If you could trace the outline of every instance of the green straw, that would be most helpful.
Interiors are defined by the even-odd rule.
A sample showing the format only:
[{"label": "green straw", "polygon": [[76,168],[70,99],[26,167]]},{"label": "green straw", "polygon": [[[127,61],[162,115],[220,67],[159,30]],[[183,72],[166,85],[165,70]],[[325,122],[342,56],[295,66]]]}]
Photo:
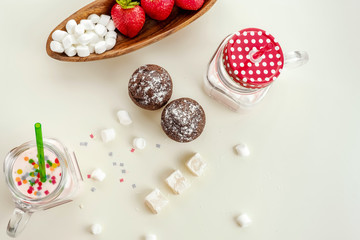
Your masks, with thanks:
[{"label": "green straw", "polygon": [[44,151],[43,141],[41,125],[40,123],[35,123],[35,130],[37,147],[38,155],[39,168],[40,178],[41,182],[46,182],[46,172],[45,168]]}]

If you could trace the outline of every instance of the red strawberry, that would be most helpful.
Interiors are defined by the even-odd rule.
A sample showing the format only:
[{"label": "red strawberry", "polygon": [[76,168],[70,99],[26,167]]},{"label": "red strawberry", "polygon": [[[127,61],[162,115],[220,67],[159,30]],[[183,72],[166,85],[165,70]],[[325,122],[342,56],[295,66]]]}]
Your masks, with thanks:
[{"label": "red strawberry", "polygon": [[204,3],[204,0],[175,0],[175,4],[179,7],[186,10],[197,10],[201,8]]},{"label": "red strawberry", "polygon": [[117,4],[112,7],[111,14],[113,20],[116,27],[122,34],[131,38],[135,37],[139,33],[143,26],[145,22],[145,14],[144,9],[140,7],[138,2],[134,2],[131,0],[116,0]]},{"label": "red strawberry", "polygon": [[141,5],[145,11],[148,16],[156,20],[165,20],[171,14],[174,4],[174,0],[141,0]]}]

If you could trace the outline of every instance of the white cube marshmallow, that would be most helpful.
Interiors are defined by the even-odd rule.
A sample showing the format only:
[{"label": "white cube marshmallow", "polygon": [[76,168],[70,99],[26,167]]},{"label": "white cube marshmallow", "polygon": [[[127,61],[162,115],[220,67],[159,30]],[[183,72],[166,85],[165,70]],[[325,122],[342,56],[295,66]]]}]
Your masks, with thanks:
[{"label": "white cube marshmallow", "polygon": [[78,45],[76,48],[77,53],[79,57],[86,57],[90,55],[90,51],[88,46]]},{"label": "white cube marshmallow", "polygon": [[93,37],[94,36],[90,33],[85,33],[83,34],[77,38],[78,42],[83,45],[86,45],[90,43]]},{"label": "white cube marshmallow", "polygon": [[239,143],[239,144],[235,146],[235,149],[238,155],[242,157],[245,157],[250,155],[250,153],[249,149],[247,145],[243,143]]},{"label": "white cube marshmallow", "polygon": [[87,31],[86,33],[90,35],[91,37],[90,43],[94,43],[94,44],[98,43],[98,42],[103,40],[102,38],[97,35],[94,31]]},{"label": "white cube marshmallow", "polygon": [[157,236],[154,234],[148,234],[145,236],[145,240],[157,240]]},{"label": "white cube marshmallow", "polygon": [[101,137],[103,141],[104,142],[106,143],[111,141],[115,139],[116,134],[114,129],[112,128],[110,129],[105,129],[101,131]]},{"label": "white cube marshmallow", "polygon": [[124,110],[120,110],[117,112],[117,116],[119,120],[119,122],[123,125],[130,125],[132,123],[132,119],[130,117],[128,112]]},{"label": "white cube marshmallow", "polygon": [[187,168],[196,176],[198,176],[198,177],[202,175],[205,169],[207,164],[206,163],[203,159],[201,155],[198,153],[196,153],[186,164]]},{"label": "white cube marshmallow", "polygon": [[55,30],[52,35],[52,39],[56,41],[61,42],[68,34],[67,32],[60,30]]},{"label": "white cube marshmallow", "polygon": [[145,197],[145,203],[154,214],[158,214],[169,202],[167,198],[161,193],[159,189],[154,189],[150,194]]},{"label": "white cube marshmallow", "polygon": [[95,53],[97,54],[101,54],[105,52],[106,50],[106,43],[105,41],[101,41],[95,44]]},{"label": "white cube marshmallow", "polygon": [[252,221],[247,214],[243,214],[239,215],[236,219],[237,223],[242,227],[247,227],[251,225]]},{"label": "white cube marshmallow", "polygon": [[168,178],[167,177],[165,181],[170,188],[172,189],[175,194],[180,194],[190,187],[190,183],[187,180],[183,175],[180,170],[175,170]]},{"label": "white cube marshmallow", "polygon": [[141,150],[145,148],[146,146],[146,140],[143,138],[134,138],[133,142],[133,146],[135,149],[139,149]]},{"label": "white cube marshmallow", "polygon": [[73,19],[72,19],[68,21],[66,25],[66,29],[69,34],[73,34],[74,33],[74,29],[77,25],[76,21]]},{"label": "white cube marshmallow", "polygon": [[108,24],[110,20],[110,16],[108,15],[102,14],[100,17],[99,22],[98,20],[98,24],[100,24],[104,26],[108,26],[106,25]]},{"label": "white cube marshmallow", "polygon": [[91,174],[91,178],[93,179],[101,182],[102,181],[106,178],[106,175],[101,169],[97,168],[99,169],[95,169]]},{"label": "white cube marshmallow", "polygon": [[100,19],[100,17],[96,14],[92,14],[88,16],[88,19],[92,21],[94,25],[95,24],[98,23]]},{"label": "white cube marshmallow", "polygon": [[100,37],[104,37],[106,35],[107,31],[106,27],[105,26],[101,24],[97,24],[94,29],[95,33],[99,35]]},{"label": "white cube marshmallow", "polygon": [[112,38],[108,38],[105,40],[106,44],[106,50],[110,50],[111,49],[116,45],[116,39]]},{"label": "white cube marshmallow", "polygon": [[93,22],[91,20],[83,19],[80,21],[81,26],[82,25],[83,25],[85,30],[94,30],[95,26]]},{"label": "white cube marshmallow", "polygon": [[112,38],[116,39],[117,37],[117,33],[114,31],[108,31],[105,36],[105,39]]},{"label": "white cube marshmallow", "polygon": [[91,226],[91,232],[93,235],[97,235],[101,233],[102,231],[102,226],[99,224],[94,224],[92,225]]},{"label": "white cube marshmallow", "polygon": [[70,34],[66,36],[62,41],[62,43],[65,49],[66,49],[70,48],[73,45],[78,43],[75,36]]},{"label": "white cube marshmallow", "polygon": [[75,26],[74,29],[74,34],[77,36],[79,36],[85,33],[85,29],[83,25],[81,24],[79,24]]},{"label": "white cube marshmallow", "polygon": [[91,54],[94,53],[95,53],[95,44],[93,43],[91,43],[88,45],[89,49],[89,50]]},{"label": "white cube marshmallow", "polygon": [[50,44],[50,48],[53,52],[62,53],[64,52],[64,48],[62,44],[60,42],[56,41],[52,41]]},{"label": "white cube marshmallow", "polygon": [[114,31],[115,29],[115,25],[113,21],[114,20],[110,20],[106,26],[106,28],[110,31]]},{"label": "white cube marshmallow", "polygon": [[70,57],[75,56],[77,53],[76,48],[72,46],[70,47],[65,50],[65,54]]}]

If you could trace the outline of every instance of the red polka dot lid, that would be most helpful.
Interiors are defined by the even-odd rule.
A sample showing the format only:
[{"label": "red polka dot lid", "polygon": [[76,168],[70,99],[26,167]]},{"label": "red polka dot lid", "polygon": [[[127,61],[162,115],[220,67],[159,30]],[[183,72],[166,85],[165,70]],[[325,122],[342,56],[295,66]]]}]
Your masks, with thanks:
[{"label": "red polka dot lid", "polygon": [[282,70],[284,63],[284,58],[283,53],[279,44],[274,37],[263,30],[255,28],[250,28],[239,31],[230,38],[223,51],[223,62],[226,70],[232,79],[247,88],[255,88],[253,89],[263,88],[271,84],[279,75]]}]

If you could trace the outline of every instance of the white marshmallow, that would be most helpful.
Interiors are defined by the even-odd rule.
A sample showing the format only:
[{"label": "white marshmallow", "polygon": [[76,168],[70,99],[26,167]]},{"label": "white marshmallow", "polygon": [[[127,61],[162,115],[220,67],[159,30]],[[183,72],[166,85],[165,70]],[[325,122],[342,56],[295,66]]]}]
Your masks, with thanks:
[{"label": "white marshmallow", "polygon": [[[106,143],[111,141],[115,139],[116,134],[114,129],[112,128],[110,129],[105,129],[101,131],[101,137],[103,141],[104,142]],[[95,48],[96,50],[96,47]]]},{"label": "white marshmallow", "polygon": [[154,189],[152,192],[145,197],[145,203],[154,214],[158,214],[169,202],[167,198],[161,193],[159,189]]},{"label": "white marshmallow", "polygon": [[86,33],[90,35],[91,37],[90,43],[95,43],[93,44],[99,43],[97,42],[104,40],[98,36],[94,31],[87,31]]},{"label": "white marshmallow", "polygon": [[77,53],[79,57],[86,57],[90,55],[90,51],[88,46],[78,45],[76,48]]},{"label": "white marshmallow", "polygon": [[88,45],[89,49],[89,50],[91,54],[95,52],[95,44],[93,43],[91,43]]},{"label": "white marshmallow", "polygon": [[154,234],[148,234],[145,236],[145,240],[157,240],[157,236]]},{"label": "white marshmallow", "polygon": [[92,21],[94,25],[95,24],[98,23],[100,19],[100,17],[96,14],[92,14],[88,16],[88,19]]},{"label": "white marshmallow", "polygon": [[98,24],[100,24],[104,26],[108,26],[106,25],[108,24],[110,20],[110,16],[108,15],[102,14],[100,17],[99,22],[98,20]]},{"label": "white marshmallow", "polygon": [[77,38],[79,39],[77,39],[80,44],[85,45],[89,44],[93,37],[94,36],[89,33],[85,33],[83,34],[82,35]]},{"label": "white marshmallow", "polygon": [[202,156],[198,153],[196,153],[186,164],[187,168],[196,176],[198,176],[198,177],[202,175],[207,165],[205,161],[203,160]]},{"label": "white marshmallow", "polygon": [[116,39],[117,37],[117,33],[114,31],[110,31],[106,33],[108,34],[105,35],[105,39],[109,38],[113,38]]},{"label": "white marshmallow", "polygon": [[61,42],[68,34],[67,32],[60,30],[55,30],[52,35],[52,39],[56,41]]},{"label": "white marshmallow", "polygon": [[242,227],[247,227],[251,225],[252,221],[247,214],[243,214],[239,215],[236,219],[237,223]]},{"label": "white marshmallow", "polygon": [[85,30],[84,26],[81,24],[79,24],[75,26],[74,29],[74,33],[76,36],[80,36],[80,35],[84,34]]},{"label": "white marshmallow", "polygon": [[250,153],[249,149],[247,145],[243,143],[239,143],[239,144],[235,146],[235,149],[238,155],[242,157],[245,157],[250,155]]},{"label": "white marshmallow", "polygon": [[56,41],[52,41],[50,44],[50,48],[53,52],[62,53],[64,52],[64,48],[62,44],[60,42]]},{"label": "white marshmallow", "polygon": [[145,148],[146,146],[146,140],[143,138],[135,138],[133,141],[133,146],[135,149],[139,149],[141,150]]},{"label": "white marshmallow", "polygon": [[106,177],[106,175],[102,170],[98,168],[99,169],[95,169],[91,174],[91,178],[98,181],[102,182]]},{"label": "white marshmallow", "polygon": [[92,225],[91,226],[91,232],[93,235],[97,235],[101,233],[102,231],[102,226],[99,224],[94,224]]},{"label": "white marshmallow", "polygon": [[77,24],[75,20],[73,19],[72,19],[68,21],[66,25],[66,29],[69,34],[73,34],[74,32],[75,25],[76,27],[77,25]]},{"label": "white marshmallow", "polygon": [[115,25],[113,21],[114,20],[110,20],[106,26],[106,28],[110,31],[114,31],[115,29]]},{"label": "white marshmallow", "polygon": [[66,36],[62,41],[62,43],[65,49],[67,49],[71,47],[73,45],[78,43],[74,35],[69,34],[69,35]]},{"label": "white marshmallow", "polygon": [[116,39],[112,38],[108,38],[105,40],[106,44],[106,50],[110,50],[111,49],[116,45]]},{"label": "white marshmallow", "polygon": [[93,22],[91,20],[83,19],[80,21],[80,24],[84,26],[85,30],[94,30],[95,26]]},{"label": "white marshmallow", "polygon": [[183,175],[180,170],[175,170],[168,178],[167,177],[165,181],[170,188],[172,189],[175,194],[179,194],[183,193],[186,189],[190,187],[190,183],[187,180]]},{"label": "white marshmallow", "polygon": [[97,54],[101,54],[105,52],[106,50],[106,43],[105,41],[101,41],[95,44],[95,53]]},{"label": "white marshmallow", "polygon": [[107,31],[106,27],[103,25],[98,23],[95,27],[94,29],[96,34],[97,34],[101,37],[104,37],[106,35]]},{"label": "white marshmallow", "polygon": [[75,56],[77,53],[76,48],[72,46],[68,48],[65,50],[66,55],[70,57]]},{"label": "white marshmallow", "polygon": [[120,110],[117,112],[117,116],[119,120],[119,122],[123,125],[130,125],[132,123],[132,119],[130,117],[128,112],[124,110]]}]

